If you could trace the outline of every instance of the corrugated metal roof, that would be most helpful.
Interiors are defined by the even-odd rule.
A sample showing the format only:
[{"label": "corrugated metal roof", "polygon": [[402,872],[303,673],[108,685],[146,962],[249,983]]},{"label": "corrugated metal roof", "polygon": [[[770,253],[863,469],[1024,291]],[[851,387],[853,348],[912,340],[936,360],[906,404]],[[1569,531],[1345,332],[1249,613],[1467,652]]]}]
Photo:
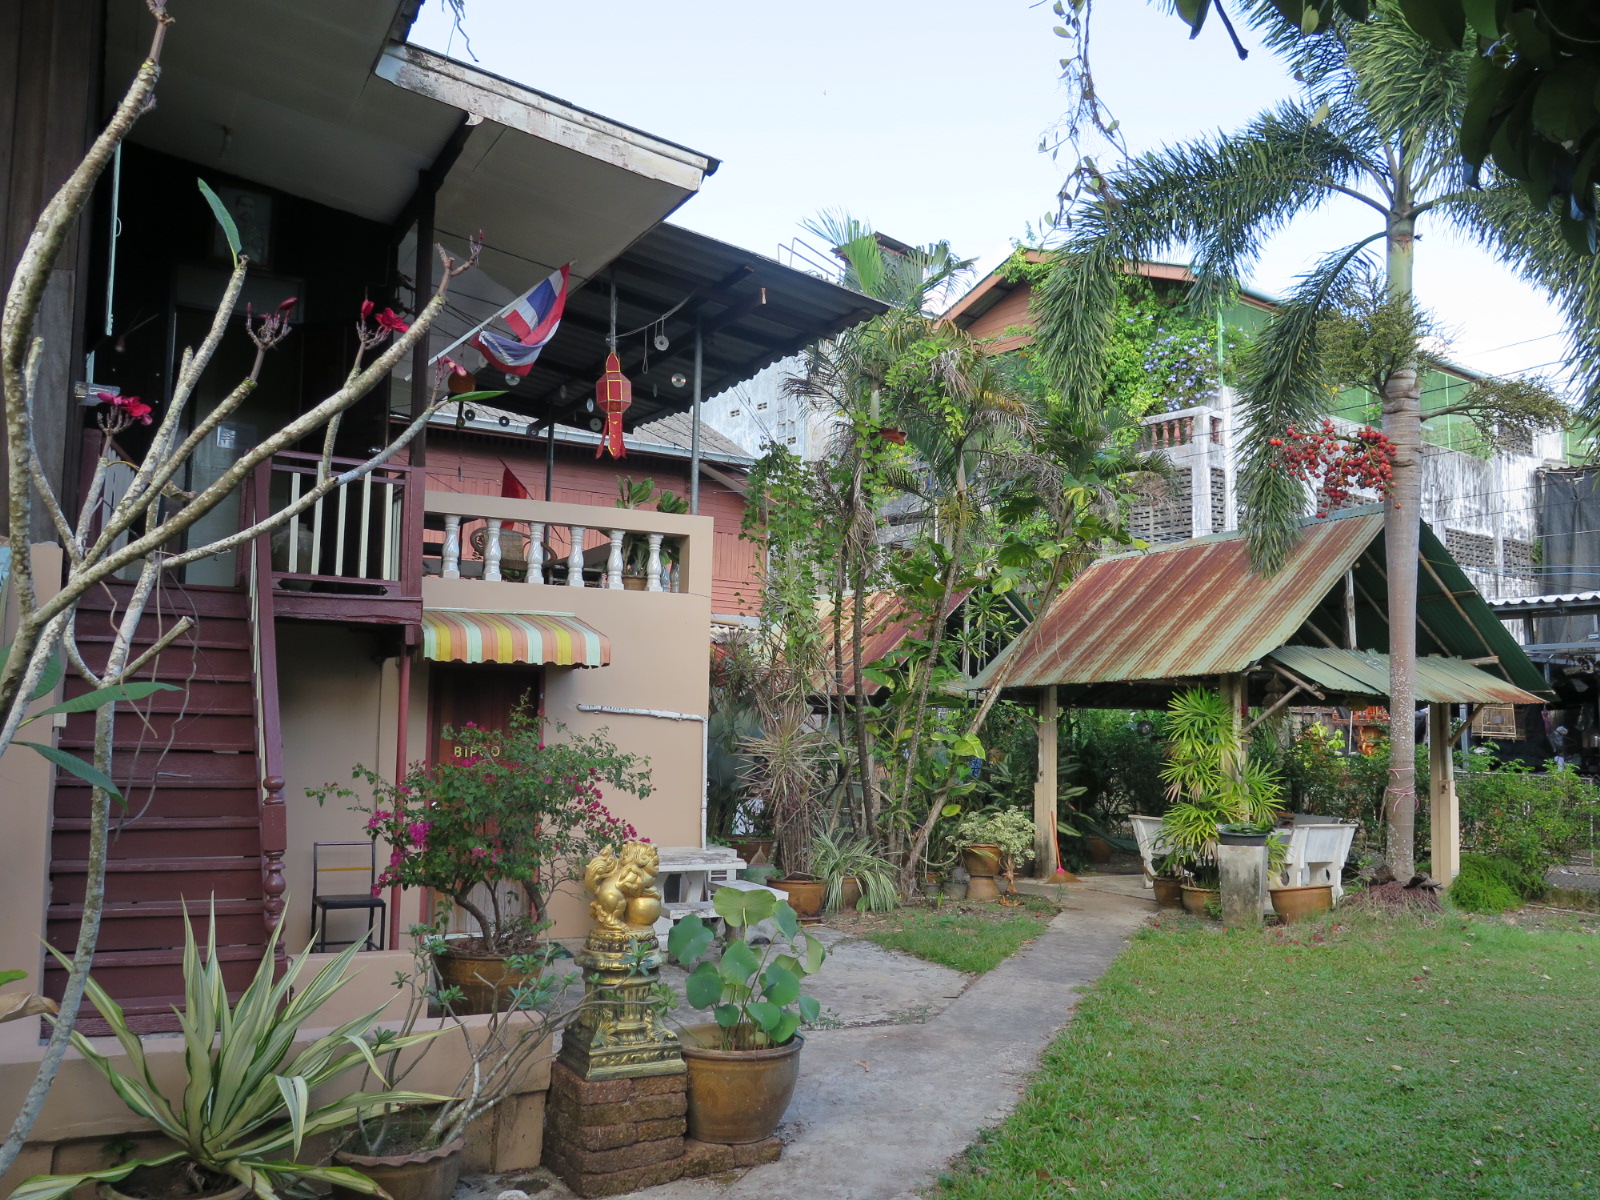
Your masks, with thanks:
[{"label": "corrugated metal roof", "polygon": [[[1252,572],[1246,539],[1239,533],[1215,535],[1103,559],[1092,564],[1044,611],[1041,628],[1028,640],[1024,658],[1007,677],[1007,687],[1025,687],[1193,677],[1238,672],[1288,641],[1383,526],[1381,512],[1314,523],[1305,530],[1282,569],[1268,577]],[[982,687],[1010,655],[999,658],[975,682]]]},{"label": "corrugated metal roof", "polygon": [[[1371,651],[1336,650],[1324,647],[1286,646],[1273,651],[1270,657],[1306,680],[1340,696],[1386,697],[1389,691],[1390,663],[1388,654]],[[1416,696],[1421,703],[1471,703],[1538,704],[1541,699],[1459,658],[1422,656],[1417,659]]]},{"label": "corrugated metal roof", "polygon": [[[905,599],[896,592],[879,591],[866,594],[862,602],[861,625],[863,632],[861,660],[864,666],[873,664],[899,647],[906,637],[915,632],[921,637],[931,633],[923,619],[914,613]],[[833,639],[833,604],[825,599],[817,604],[818,619],[822,627],[823,651],[822,680],[817,683],[819,690],[831,691],[836,687]],[[861,681],[854,675],[853,654],[849,648],[850,633],[854,619],[854,597],[846,596],[842,605],[842,634],[845,644],[846,660],[843,665],[845,693],[853,695],[861,691]],[[953,612],[970,592],[964,588],[952,597],[946,611],[946,616]],[[868,681],[866,695],[875,695],[883,685]]]},{"label": "corrugated metal roof", "polygon": [[1589,590],[1565,593],[1528,596],[1506,597],[1485,601],[1498,613],[1504,615],[1535,615],[1544,610],[1559,614],[1573,607],[1589,610],[1600,606],[1600,591]]},{"label": "corrugated metal roof", "polygon": [[[1234,531],[1095,561],[1045,609],[1041,628],[1025,641],[1022,660],[1005,677],[1008,689],[1188,680],[1242,671],[1275,649],[1290,644],[1325,646],[1345,640],[1344,574],[1352,572],[1357,594],[1355,643],[1383,652],[1389,648],[1383,510],[1375,506],[1307,523],[1282,569],[1267,577],[1252,570],[1245,535]],[[1421,655],[1497,659],[1491,670],[1527,693],[1546,690],[1544,678],[1425,523],[1421,530],[1418,649]],[[976,678],[975,687],[987,686],[1010,656],[1005,654]]]}]

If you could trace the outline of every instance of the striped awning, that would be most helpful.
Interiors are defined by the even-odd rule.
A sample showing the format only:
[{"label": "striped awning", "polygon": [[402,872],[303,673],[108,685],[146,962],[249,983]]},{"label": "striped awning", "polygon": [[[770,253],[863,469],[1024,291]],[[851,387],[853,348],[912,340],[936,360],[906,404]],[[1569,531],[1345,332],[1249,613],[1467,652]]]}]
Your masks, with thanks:
[{"label": "striped awning", "polygon": [[526,663],[598,668],[611,662],[611,644],[607,637],[572,614],[491,612],[455,609],[431,608],[424,610],[422,622],[423,657],[435,661],[475,663]]}]

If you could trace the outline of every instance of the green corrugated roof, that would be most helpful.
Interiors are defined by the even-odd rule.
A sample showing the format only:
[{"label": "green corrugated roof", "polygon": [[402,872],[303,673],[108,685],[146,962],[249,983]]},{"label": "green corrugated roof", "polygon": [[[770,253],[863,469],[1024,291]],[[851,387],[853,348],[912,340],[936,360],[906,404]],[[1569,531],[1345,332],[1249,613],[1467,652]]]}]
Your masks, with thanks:
[{"label": "green corrugated roof", "polygon": [[[1293,673],[1337,696],[1386,697],[1389,689],[1390,665],[1389,655],[1373,651],[1339,650],[1323,647],[1285,646],[1268,656]],[[1417,661],[1415,694],[1418,702],[1524,704],[1539,703],[1541,699],[1461,659],[1436,656],[1420,656]]]}]

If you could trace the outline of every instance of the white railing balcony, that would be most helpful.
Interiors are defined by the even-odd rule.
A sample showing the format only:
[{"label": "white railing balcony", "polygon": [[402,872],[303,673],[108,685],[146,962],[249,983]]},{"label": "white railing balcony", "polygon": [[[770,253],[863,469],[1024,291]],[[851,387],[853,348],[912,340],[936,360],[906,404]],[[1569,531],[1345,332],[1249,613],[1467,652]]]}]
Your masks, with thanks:
[{"label": "white railing balcony", "polygon": [[702,535],[706,544],[705,565],[709,571],[710,518],[628,509],[428,491],[424,503],[421,564],[424,578],[553,587],[669,592],[691,591],[692,553]]},{"label": "white railing balcony", "polygon": [[1154,414],[1143,418],[1139,442],[1140,449],[1148,450],[1164,450],[1200,442],[1208,442],[1219,445],[1224,442],[1224,423],[1221,411],[1205,406],[1195,406],[1174,412]]}]

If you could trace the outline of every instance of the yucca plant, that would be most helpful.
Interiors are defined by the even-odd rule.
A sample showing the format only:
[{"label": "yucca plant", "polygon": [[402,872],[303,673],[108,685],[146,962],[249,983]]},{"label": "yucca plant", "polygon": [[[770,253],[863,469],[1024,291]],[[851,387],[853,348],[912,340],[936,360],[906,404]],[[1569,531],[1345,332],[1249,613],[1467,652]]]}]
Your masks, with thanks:
[{"label": "yucca plant", "polygon": [[[79,1032],[72,1033],[73,1044],[136,1115],[154,1124],[176,1146],[170,1152],[87,1173],[33,1176],[12,1192],[11,1200],[55,1200],[90,1182],[118,1183],[137,1170],[185,1163],[200,1180],[213,1179],[222,1188],[243,1184],[264,1200],[276,1200],[284,1183],[327,1183],[374,1195],[381,1190],[369,1178],[350,1168],[299,1163],[305,1139],[350,1125],[356,1118],[391,1105],[441,1103],[450,1097],[392,1090],[348,1093],[313,1108],[312,1090],[359,1066],[378,1071],[367,1039],[383,1008],[343,1023],[296,1052],[292,1049],[299,1031],[345,983],[345,973],[360,945],[352,945],[327,964],[302,989],[296,986],[309,960],[309,949],[291,959],[280,978],[274,979],[278,930],[272,931],[255,977],[234,1006],[229,1004],[211,922],[203,957],[186,915],[183,969],[186,995],[179,1016],[188,1073],[183,1092],[169,1097],[158,1088],[139,1036],[130,1030],[123,1010],[91,977],[86,994],[119,1041],[127,1060],[122,1069]],[[408,1037],[414,1045],[437,1035],[431,1031]]]}]

